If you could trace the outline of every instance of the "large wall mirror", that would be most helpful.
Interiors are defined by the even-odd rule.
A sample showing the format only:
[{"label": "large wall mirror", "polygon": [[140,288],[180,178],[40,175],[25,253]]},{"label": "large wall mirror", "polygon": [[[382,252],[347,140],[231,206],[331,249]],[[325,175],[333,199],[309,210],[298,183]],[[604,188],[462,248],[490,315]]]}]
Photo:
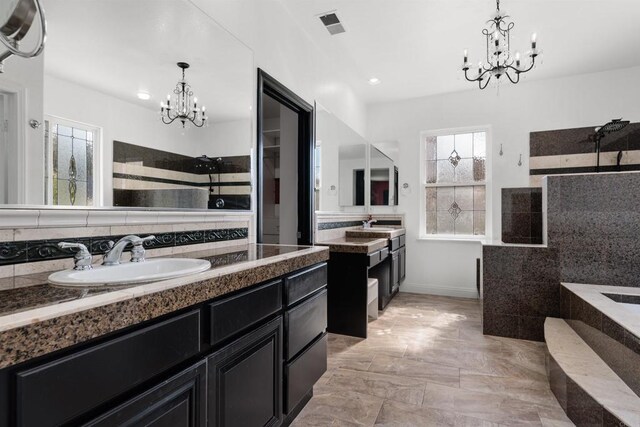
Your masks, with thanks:
[{"label": "large wall mirror", "polygon": [[370,206],[391,206],[398,205],[398,199],[399,187],[398,183],[399,177],[399,171],[397,166],[398,142],[387,142],[383,143],[370,144],[370,158],[369,162],[370,168]]},{"label": "large wall mirror", "polygon": [[354,211],[363,211],[368,199],[367,194],[367,141],[360,135],[323,107],[316,104],[316,211],[335,212],[343,210]]},{"label": "large wall mirror", "polygon": [[5,65],[5,73],[0,75],[0,116],[9,122],[9,128],[0,137],[0,152],[7,153],[0,162],[0,205],[151,208],[176,209],[251,209],[251,166],[254,73],[253,52],[187,0],[47,0],[45,4],[49,37],[43,55],[29,60],[10,58]]}]

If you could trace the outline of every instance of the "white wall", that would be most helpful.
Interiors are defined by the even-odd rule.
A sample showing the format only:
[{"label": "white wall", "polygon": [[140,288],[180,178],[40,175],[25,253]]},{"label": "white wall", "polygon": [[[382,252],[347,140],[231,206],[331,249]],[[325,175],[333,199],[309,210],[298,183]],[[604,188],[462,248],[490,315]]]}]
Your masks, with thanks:
[{"label": "white wall", "polygon": [[[420,132],[448,128],[490,125],[492,130],[492,144],[488,152],[492,164],[488,178],[491,188],[487,200],[494,240],[499,240],[501,232],[500,215],[501,187],[529,186],[528,170],[529,132],[533,131],[592,126],[620,117],[636,122],[640,120],[640,86],[638,82],[640,66],[607,72],[528,82],[524,81],[517,85],[503,84],[498,92],[494,87],[481,91],[471,85],[468,91],[372,105],[367,109],[367,138],[371,141],[398,140],[400,144],[399,162],[400,184],[407,182],[411,187],[411,194],[400,194],[399,212],[405,212],[407,228],[407,278],[402,290],[474,297],[475,293],[475,259],[481,256],[480,243],[419,240],[420,178],[419,150]],[[523,165],[518,167],[519,154],[523,154]],[[503,144],[504,156],[499,157],[500,144]],[[373,212],[388,212],[383,208],[373,208]]]},{"label": "white wall", "polygon": [[264,70],[311,104],[316,100],[359,133],[364,135],[366,123],[366,107],[350,86],[344,83],[345,72],[334,65],[336,61],[320,49],[293,18],[285,6],[278,0],[238,0],[228,1],[190,0],[253,50],[256,66]]},{"label": "white wall", "polygon": [[[204,154],[216,156],[249,155],[251,151],[251,123],[250,119],[216,123],[211,123],[209,127],[197,128],[190,126],[183,129],[177,122],[167,126],[161,122],[158,111],[116,98],[76,84],[47,75],[45,79],[44,92],[44,114],[50,115],[95,126],[102,129],[102,143],[101,149],[103,206],[112,206],[112,188],[113,144],[114,140],[195,157]],[[41,183],[43,179],[41,173],[33,173],[33,177],[39,176]],[[39,150],[43,149],[40,143]]]},{"label": "white wall", "polygon": [[[39,204],[43,198],[44,190],[44,184],[37,174],[31,172],[43,170],[44,158],[41,148],[43,144],[43,126],[33,130],[27,123],[32,119],[42,123],[43,119],[42,98],[44,59],[44,54],[37,57],[28,59],[12,56],[5,62],[4,73],[0,74],[0,91],[21,91],[24,98],[19,101],[22,105],[18,107],[24,111],[24,117],[20,117],[21,122],[17,123],[18,129],[11,130],[11,139],[7,145],[13,149],[0,155],[6,155],[12,159],[9,170],[0,172],[9,176],[9,203],[16,203]],[[19,173],[22,177],[24,190],[16,188]],[[24,141],[22,157],[17,154]],[[11,125],[16,126],[15,121],[10,120]]]}]

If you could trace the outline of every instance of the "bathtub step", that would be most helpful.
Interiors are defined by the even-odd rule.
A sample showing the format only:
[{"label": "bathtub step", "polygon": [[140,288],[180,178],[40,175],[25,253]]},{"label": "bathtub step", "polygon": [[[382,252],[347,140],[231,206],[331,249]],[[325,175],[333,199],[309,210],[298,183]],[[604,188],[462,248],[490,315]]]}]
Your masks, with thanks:
[{"label": "bathtub step", "polygon": [[548,352],[547,357],[547,369],[552,391],[571,420],[577,425],[625,425],[635,427],[640,427],[640,398],[618,376],[563,319],[547,318],[544,327]]}]

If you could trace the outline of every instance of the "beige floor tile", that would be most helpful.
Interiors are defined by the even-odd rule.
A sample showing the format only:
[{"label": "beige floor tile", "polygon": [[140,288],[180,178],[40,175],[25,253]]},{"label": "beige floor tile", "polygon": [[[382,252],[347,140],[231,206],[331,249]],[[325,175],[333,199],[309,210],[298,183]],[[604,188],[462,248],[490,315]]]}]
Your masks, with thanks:
[{"label": "beige floor tile", "polygon": [[512,377],[499,377],[479,374],[461,370],[460,373],[460,388],[476,391],[486,392],[528,401],[539,405],[554,406],[558,404],[556,399],[550,389],[547,381],[542,381],[533,379]]},{"label": "beige floor tile", "polygon": [[460,385],[460,370],[457,368],[403,358],[397,358],[386,356],[376,355],[373,360],[368,370],[371,372],[420,379],[430,382],[456,387]]},{"label": "beige floor tile", "polygon": [[572,425],[550,392],[545,370],[545,347],[542,343],[482,335],[480,303],[476,300],[429,296],[403,293],[398,295],[376,321],[369,323],[369,339],[363,339],[331,334],[328,341],[329,351],[328,370],[314,389],[314,396],[295,422],[296,426],[392,426],[532,426],[567,427]]},{"label": "beige floor tile", "polygon": [[483,420],[465,416],[452,412],[429,408],[415,406],[387,400],[383,405],[375,425],[377,426],[420,427],[440,426],[463,427],[491,427],[498,426],[498,424]]},{"label": "beige floor tile", "polygon": [[338,392],[324,386],[316,386],[314,389],[314,396],[298,416],[293,425],[298,426],[324,426],[328,425],[335,426],[357,426],[372,426],[377,418],[383,402],[381,398],[365,394],[343,390]]},{"label": "beige floor tile", "polygon": [[532,403],[504,396],[432,384],[429,384],[426,389],[424,399],[423,406],[436,409],[451,411],[463,415],[503,424],[515,426],[531,425],[540,426],[541,422],[538,413],[538,407]]},{"label": "beige floor tile", "polygon": [[368,394],[374,396],[418,405],[422,404],[426,382],[422,380],[391,375],[387,375],[370,372],[343,370],[336,370],[327,383],[326,388],[330,390],[338,392],[345,391],[351,391]]}]

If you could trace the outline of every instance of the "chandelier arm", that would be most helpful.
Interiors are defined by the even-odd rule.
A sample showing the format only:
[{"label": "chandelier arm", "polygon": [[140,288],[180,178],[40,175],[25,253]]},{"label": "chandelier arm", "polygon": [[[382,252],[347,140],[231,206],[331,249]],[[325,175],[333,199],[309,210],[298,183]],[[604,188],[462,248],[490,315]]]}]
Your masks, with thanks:
[{"label": "chandelier arm", "polygon": [[165,116],[168,117],[169,119],[169,121],[166,121],[164,116],[162,116],[161,119],[164,124],[170,124],[174,122],[177,118],[177,116],[173,118],[169,117],[171,116]]},{"label": "chandelier arm", "polygon": [[[513,79],[508,71],[504,71],[506,72],[504,73],[511,82],[511,83],[516,84],[519,82],[520,78],[520,74],[516,69],[516,76],[517,76],[515,80]],[[512,66],[511,68],[513,68]]]},{"label": "chandelier arm", "polygon": [[515,67],[511,66],[508,67],[516,71],[520,74],[528,72],[532,70],[535,65],[535,57],[532,57],[532,61],[529,67],[523,70],[516,69]]},{"label": "chandelier arm", "polygon": [[464,68],[465,79],[470,82],[482,81],[485,75],[489,73],[490,71],[491,70],[486,70],[480,74],[475,78],[469,78],[468,75],[468,68],[466,68],[465,70]]},{"label": "chandelier arm", "polygon": [[484,85],[482,85],[482,79],[478,80],[479,86],[480,89],[483,90],[487,87],[491,79],[491,77],[488,77],[486,80]]}]

